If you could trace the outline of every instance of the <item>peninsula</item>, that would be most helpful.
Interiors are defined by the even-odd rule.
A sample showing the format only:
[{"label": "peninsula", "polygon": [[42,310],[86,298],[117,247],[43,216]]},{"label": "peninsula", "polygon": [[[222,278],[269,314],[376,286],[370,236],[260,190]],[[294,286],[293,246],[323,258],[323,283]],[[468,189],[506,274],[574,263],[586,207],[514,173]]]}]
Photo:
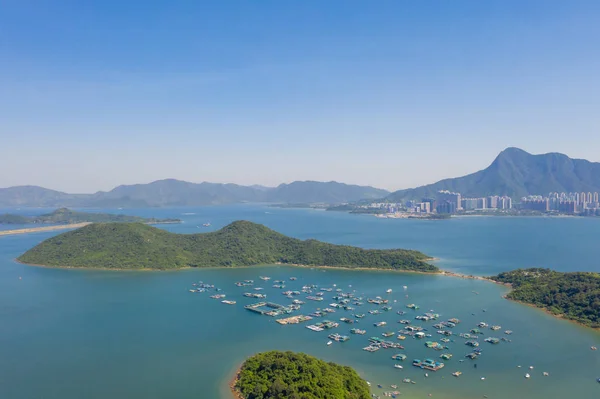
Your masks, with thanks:
[{"label": "peninsula", "polygon": [[342,267],[347,268],[367,268],[437,273],[440,269],[426,262],[431,258],[418,251],[399,249],[375,250],[326,243],[315,240],[302,240],[285,236],[262,225],[246,221],[236,221],[215,232],[196,234],[176,234],[141,223],[97,223],[47,239],[17,258],[22,263],[45,266],[120,269],[174,269],[190,267],[236,267],[279,263],[293,265]]},{"label": "peninsula", "polygon": [[55,225],[40,227],[24,228],[18,229],[4,230],[0,230],[0,236],[16,235],[33,233],[42,232],[54,231],[59,230],[74,229],[81,228],[91,223],[87,222],[82,222],[84,223],[63,224],[59,225]]},{"label": "peninsula", "polygon": [[369,386],[352,368],[333,363],[329,363],[303,353],[271,351],[252,356],[244,362],[231,386],[233,392],[236,398],[245,399],[305,398],[309,399],[326,398],[349,399],[370,399]]},{"label": "peninsula", "polygon": [[0,214],[0,224],[68,224],[91,223],[114,222],[136,222],[152,224],[167,223],[181,223],[180,219],[167,219],[145,218],[120,214],[96,213],[80,212],[71,210],[67,208],[60,208],[50,213],[32,217],[13,214]]},{"label": "peninsula", "polygon": [[501,273],[488,278],[494,281],[510,285],[513,290],[507,294],[507,298],[543,309],[556,316],[572,320],[580,324],[594,328],[600,328],[600,274],[591,272],[572,272],[566,273],[540,268],[530,268]]}]

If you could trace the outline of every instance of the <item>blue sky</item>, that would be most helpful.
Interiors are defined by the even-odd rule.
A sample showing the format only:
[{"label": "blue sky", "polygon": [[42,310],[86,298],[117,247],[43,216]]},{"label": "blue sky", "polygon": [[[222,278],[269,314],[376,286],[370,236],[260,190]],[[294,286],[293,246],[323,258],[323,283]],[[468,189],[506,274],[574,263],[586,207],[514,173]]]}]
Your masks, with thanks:
[{"label": "blue sky", "polygon": [[72,192],[107,190],[119,184],[140,183],[171,177],[195,182],[206,181],[272,185],[295,180],[333,180],[392,189],[406,188],[472,172],[486,167],[502,149],[513,145],[534,153],[560,151],[574,157],[600,161],[600,1],[307,1],[58,1],[0,0],[0,187],[31,184]]}]

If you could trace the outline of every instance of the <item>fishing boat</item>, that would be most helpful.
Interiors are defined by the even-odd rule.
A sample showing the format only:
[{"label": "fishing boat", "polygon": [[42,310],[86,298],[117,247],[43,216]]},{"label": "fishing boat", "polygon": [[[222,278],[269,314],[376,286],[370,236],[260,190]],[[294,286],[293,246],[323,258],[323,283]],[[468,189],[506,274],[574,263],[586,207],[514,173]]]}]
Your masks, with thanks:
[{"label": "fishing boat", "polygon": [[362,330],[357,328],[354,328],[349,331],[353,334],[363,335],[366,334],[366,330]]}]

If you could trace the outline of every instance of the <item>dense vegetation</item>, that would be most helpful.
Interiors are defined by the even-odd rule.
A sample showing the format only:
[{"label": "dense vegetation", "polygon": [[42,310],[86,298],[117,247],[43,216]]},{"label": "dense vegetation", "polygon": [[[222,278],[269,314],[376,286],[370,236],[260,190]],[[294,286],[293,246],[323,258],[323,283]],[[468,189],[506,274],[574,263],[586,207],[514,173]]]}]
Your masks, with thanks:
[{"label": "dense vegetation", "polygon": [[175,219],[164,219],[146,218],[117,214],[91,213],[74,211],[66,208],[60,208],[51,213],[33,217],[29,217],[11,214],[6,214],[0,215],[0,224],[18,224],[39,223],[62,224],[69,224],[87,222],[97,223],[108,222],[124,222],[159,223],[178,222],[181,220]]},{"label": "dense vegetation", "polygon": [[328,363],[308,355],[300,353],[272,351],[258,354],[250,358],[242,365],[235,388],[245,399],[370,399],[369,389],[366,383],[352,368],[338,365],[334,363]]},{"label": "dense vegetation", "polygon": [[438,190],[449,190],[459,192],[465,197],[479,197],[491,195],[507,195],[516,199],[529,194],[546,194],[552,192],[591,192],[600,191],[600,164],[578,159],[572,159],[565,155],[557,153],[533,155],[517,148],[508,148],[499,154],[490,166],[483,170],[461,177],[442,180],[436,183],[416,188],[397,191],[388,196],[388,200],[395,202],[407,199],[419,199],[427,197],[435,197]]},{"label": "dense vegetation", "polygon": [[355,247],[335,245],[313,240],[301,240],[285,236],[262,225],[244,221],[237,221],[215,232],[189,235],[176,234],[140,223],[114,223],[94,224],[50,238],[23,254],[19,260],[25,263],[55,266],[115,268],[135,269],[142,268],[171,269],[185,267],[229,267],[279,263],[323,266],[358,267],[437,272],[438,268],[427,263],[427,256],[417,251],[397,249],[383,250],[367,250]]},{"label": "dense vegetation", "polygon": [[491,277],[495,281],[512,284],[513,290],[508,294],[508,298],[527,303],[546,309],[553,313],[592,327],[600,328],[600,274],[589,272],[578,272],[566,273],[558,272],[547,269],[533,268],[529,269],[520,269],[504,273]]}]

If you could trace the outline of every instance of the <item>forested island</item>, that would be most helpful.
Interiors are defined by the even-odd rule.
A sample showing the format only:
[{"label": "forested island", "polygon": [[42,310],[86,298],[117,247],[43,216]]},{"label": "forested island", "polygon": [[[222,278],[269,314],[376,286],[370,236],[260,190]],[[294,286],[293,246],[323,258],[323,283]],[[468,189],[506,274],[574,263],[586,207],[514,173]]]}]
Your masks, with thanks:
[{"label": "forested island", "polygon": [[235,396],[241,399],[370,399],[369,386],[352,368],[322,361],[314,357],[301,353],[270,351],[253,356],[244,362],[232,386]]},{"label": "forested island", "polygon": [[591,272],[572,272],[566,273],[540,268],[530,268],[505,272],[489,278],[494,281],[512,285],[512,290],[506,298],[533,305],[546,310],[555,315],[575,321],[581,324],[595,328],[600,328],[600,274]]},{"label": "forested island", "polygon": [[71,210],[67,208],[60,208],[50,213],[32,217],[13,214],[0,214],[0,224],[66,224],[89,223],[118,222],[135,222],[152,224],[167,223],[178,223],[182,221],[178,219],[167,219],[145,218],[120,214],[95,213],[81,212]]},{"label": "forested island", "polygon": [[196,234],[176,234],[141,223],[96,223],[47,239],[18,258],[20,262],[29,264],[60,267],[104,268],[115,269],[175,269],[189,267],[234,267],[280,263],[295,265],[383,269],[439,273],[437,267],[426,262],[431,259],[419,251],[399,249],[375,250],[326,243],[315,240],[302,240],[285,236],[262,225],[246,221],[236,221],[215,232]]}]

